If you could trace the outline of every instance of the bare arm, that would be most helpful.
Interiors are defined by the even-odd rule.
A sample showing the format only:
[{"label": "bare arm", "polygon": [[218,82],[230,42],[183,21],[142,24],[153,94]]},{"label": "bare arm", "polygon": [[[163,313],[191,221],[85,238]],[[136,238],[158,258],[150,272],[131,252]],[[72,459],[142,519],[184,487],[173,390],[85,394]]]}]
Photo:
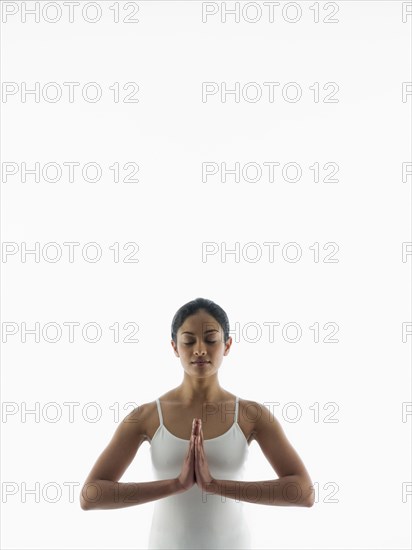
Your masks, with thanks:
[{"label": "bare arm", "polygon": [[178,493],[183,491],[177,478],[137,483],[122,483],[118,482],[134,458],[140,446],[146,438],[145,421],[148,406],[144,404],[135,409],[125,417],[116,430],[110,442],[101,454],[86,479],[82,488],[80,498],[80,505],[83,510],[122,508],[145,503]]},{"label": "bare arm", "polygon": [[265,456],[279,477],[278,479],[274,479],[262,481],[242,481],[213,479],[207,492],[251,503],[279,506],[290,506],[311,507],[314,503],[314,491],[312,481],[301,459],[288,440],[279,422],[265,406],[255,402],[250,402],[256,407],[259,414],[254,429],[254,436],[261,448]]}]

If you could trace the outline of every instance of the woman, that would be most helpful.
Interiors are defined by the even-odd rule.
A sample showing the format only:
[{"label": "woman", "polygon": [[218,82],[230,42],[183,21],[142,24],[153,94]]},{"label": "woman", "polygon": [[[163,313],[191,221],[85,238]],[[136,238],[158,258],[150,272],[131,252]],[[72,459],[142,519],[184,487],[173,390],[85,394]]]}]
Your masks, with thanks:
[{"label": "woman", "polygon": [[[232,342],[228,318],[222,308],[210,300],[198,298],[183,305],[177,312],[172,321],[171,342],[175,355],[180,358],[184,373],[182,383],[152,402],[143,404],[129,414],[118,427],[110,443],[98,459],[85,482],[81,494],[81,506],[83,510],[120,508],[156,501],[149,539],[149,549],[251,549],[251,534],[243,513],[243,502],[276,506],[292,506],[311,507],[314,502],[314,493],[311,479],[302,461],[287,439],[279,422],[265,406],[257,402],[241,399],[220,386],[218,372],[224,356],[228,355]],[[118,483],[143,441],[149,441],[153,472],[157,481],[137,483]],[[242,481],[250,444],[255,439],[279,478],[265,481]]]}]

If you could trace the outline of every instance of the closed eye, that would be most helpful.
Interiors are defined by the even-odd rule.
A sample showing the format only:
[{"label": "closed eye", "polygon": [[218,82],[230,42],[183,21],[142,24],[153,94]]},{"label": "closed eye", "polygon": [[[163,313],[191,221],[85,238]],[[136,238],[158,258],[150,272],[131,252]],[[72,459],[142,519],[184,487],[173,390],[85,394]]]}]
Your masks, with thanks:
[{"label": "closed eye", "polygon": [[[209,343],[212,344],[217,342],[215,341],[211,342],[213,341],[208,341],[205,343]],[[184,343],[184,345],[191,345],[194,343]]]}]

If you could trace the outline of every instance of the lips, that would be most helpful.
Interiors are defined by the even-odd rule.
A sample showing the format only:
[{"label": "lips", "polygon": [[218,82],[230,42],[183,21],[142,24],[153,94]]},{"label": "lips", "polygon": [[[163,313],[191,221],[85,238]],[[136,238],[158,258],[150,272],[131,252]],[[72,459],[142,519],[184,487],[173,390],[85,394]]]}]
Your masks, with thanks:
[{"label": "lips", "polygon": [[209,361],[195,361],[192,363],[198,364],[202,364],[209,363]]}]

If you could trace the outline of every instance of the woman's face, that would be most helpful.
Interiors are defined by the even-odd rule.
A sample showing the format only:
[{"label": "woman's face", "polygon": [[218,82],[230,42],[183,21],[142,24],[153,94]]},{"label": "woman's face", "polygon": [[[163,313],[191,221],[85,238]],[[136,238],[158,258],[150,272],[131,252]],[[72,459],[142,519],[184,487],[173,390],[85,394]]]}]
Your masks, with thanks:
[{"label": "woman's face", "polygon": [[[223,330],[218,321],[204,310],[200,310],[187,318],[177,332],[177,348],[172,339],[172,343],[176,355],[180,357],[182,364],[188,372],[195,373],[210,374],[219,368],[224,356],[228,354],[232,341],[231,336],[225,345]],[[196,361],[204,361],[203,365]]]}]

